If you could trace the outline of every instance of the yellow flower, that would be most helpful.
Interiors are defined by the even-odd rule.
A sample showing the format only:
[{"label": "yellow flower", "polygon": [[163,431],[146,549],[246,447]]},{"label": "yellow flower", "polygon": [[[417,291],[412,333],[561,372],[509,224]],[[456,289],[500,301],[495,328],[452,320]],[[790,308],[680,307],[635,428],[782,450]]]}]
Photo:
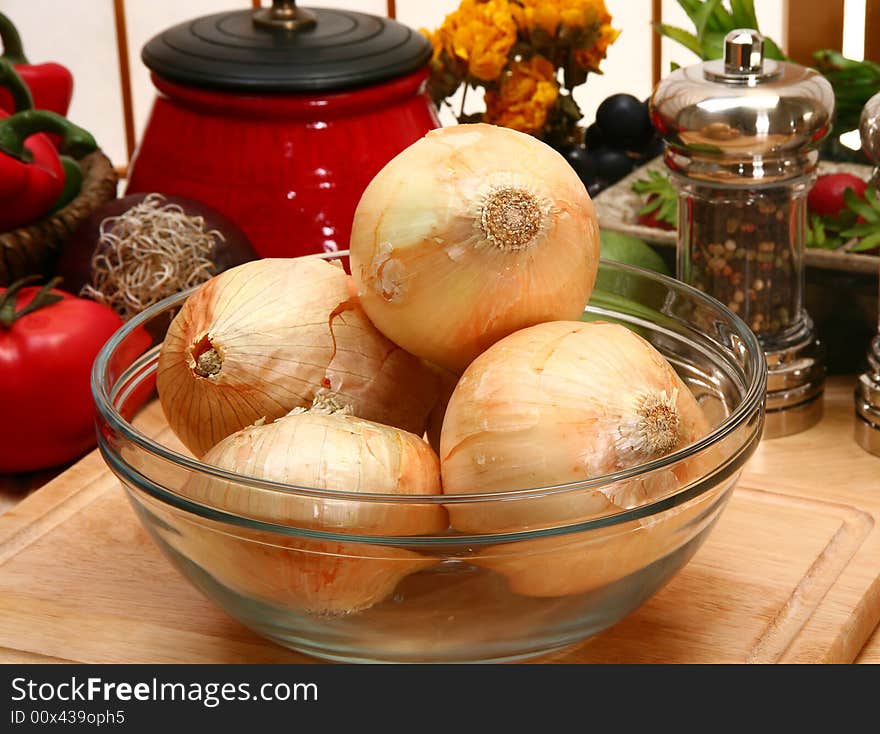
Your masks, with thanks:
[{"label": "yellow flower", "polygon": [[587,28],[600,25],[612,21],[603,0],[517,0],[512,5],[514,17],[520,31],[527,35],[534,29],[539,28],[554,37],[560,25],[576,28]]},{"label": "yellow flower", "polygon": [[470,75],[485,81],[496,80],[507,63],[509,52],[516,40],[517,30],[512,14],[510,0],[462,0],[458,9],[446,17],[434,40],[436,56],[438,46],[448,54],[466,63]]},{"label": "yellow flower", "polygon": [[546,59],[537,55],[526,61],[515,62],[510,65],[510,70],[501,80],[498,91],[487,90],[485,96],[486,111],[484,121],[532,134],[541,130],[545,123],[548,111],[558,97],[558,84],[556,80],[556,68]]},{"label": "yellow flower", "polygon": [[590,71],[598,71],[601,62],[606,56],[608,47],[616,40],[621,32],[604,23],[599,29],[599,33],[598,38],[594,44],[586,48],[579,49],[574,52],[574,58],[576,63],[580,65],[583,69]]},{"label": "yellow flower", "polygon": [[520,2],[512,4],[513,16],[520,31],[526,34],[539,27],[551,36],[555,34],[561,18],[557,3],[537,0],[520,0]]},{"label": "yellow flower", "polygon": [[440,28],[433,32],[424,28],[418,30],[431,42],[433,50],[432,61],[436,61],[444,49],[444,29]]}]

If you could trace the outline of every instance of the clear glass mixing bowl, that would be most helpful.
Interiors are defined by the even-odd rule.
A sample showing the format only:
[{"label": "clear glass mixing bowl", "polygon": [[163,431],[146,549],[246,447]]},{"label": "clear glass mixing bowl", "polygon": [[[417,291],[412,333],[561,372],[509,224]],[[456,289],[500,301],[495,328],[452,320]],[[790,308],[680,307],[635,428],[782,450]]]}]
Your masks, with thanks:
[{"label": "clear glass mixing bowl", "polygon": [[[763,426],[766,365],[757,339],[744,323],[720,303],[675,280],[638,268],[602,261],[594,295],[582,318],[620,322],[647,339],[669,360],[700,401],[713,429],[696,444],[650,463],[580,483],[499,493],[430,497],[331,492],[262,481],[213,468],[189,456],[167,428],[152,438],[161,421],[155,394],[156,363],[163,335],[187,294],[168,298],[128,322],[106,345],[95,362],[92,387],[97,408],[100,450],[123,486],[143,526],[182,575],[235,618],[258,633],[285,646],[323,658],[345,661],[447,662],[512,660],[537,655],[583,640],[618,622],[662,587],[695,553],[720,515],[747,460],[759,442]],[[543,519],[541,527],[470,535],[450,529],[424,537],[376,535],[374,529],[280,525],[259,514],[266,502],[296,504],[296,517],[303,517],[302,507],[336,504],[347,509],[381,509],[389,513],[428,512],[533,512]],[[644,504],[596,517],[576,517],[565,509],[586,505],[591,494],[647,481],[654,488],[673,475],[687,479]],[[193,478],[220,480],[242,499],[235,507],[255,509],[238,513],[186,495]]]}]

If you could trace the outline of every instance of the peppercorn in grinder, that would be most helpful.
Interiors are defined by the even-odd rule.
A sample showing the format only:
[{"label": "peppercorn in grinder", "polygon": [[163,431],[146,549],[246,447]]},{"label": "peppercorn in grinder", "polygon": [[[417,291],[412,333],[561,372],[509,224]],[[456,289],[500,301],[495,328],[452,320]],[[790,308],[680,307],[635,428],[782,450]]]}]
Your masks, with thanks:
[{"label": "peppercorn in grinder", "polygon": [[[880,322],[878,322],[878,332],[872,340],[867,355],[868,369],[859,376],[855,392],[855,438],[858,444],[868,452],[880,456]],[[860,135],[863,150],[875,165],[871,183],[875,187],[880,186],[880,92],[871,97],[865,105],[860,118]]]},{"label": "peppercorn in grinder", "polygon": [[753,329],[763,346],[769,368],[764,436],[769,438],[796,433],[809,427],[821,419],[825,371],[823,350],[804,306],[804,242],[807,194],[815,178],[819,146],[831,130],[834,108],[833,88],[821,74],[800,65],[763,58],[763,37],[753,29],[732,30],[724,39],[724,58],[678,69],[659,82],[650,101],[653,123],[667,142],[664,159],[679,196],[677,271],[678,278],[723,302]]}]

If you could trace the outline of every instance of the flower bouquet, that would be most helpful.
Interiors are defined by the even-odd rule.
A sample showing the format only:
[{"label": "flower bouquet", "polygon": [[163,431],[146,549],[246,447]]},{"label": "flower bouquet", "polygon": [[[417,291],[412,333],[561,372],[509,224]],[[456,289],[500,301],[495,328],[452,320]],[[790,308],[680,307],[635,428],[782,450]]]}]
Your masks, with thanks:
[{"label": "flower bouquet", "polygon": [[[460,122],[486,122],[529,133],[558,148],[580,142],[584,131],[577,124],[583,116],[572,95],[572,90],[585,82],[589,73],[601,73],[600,65],[619,32],[611,27],[612,19],[602,0],[462,0],[457,10],[448,15],[436,32],[427,32],[434,49],[428,89],[437,105],[451,105],[449,100],[463,84],[464,91],[456,119]],[[465,115],[464,106],[467,89],[479,87],[484,89],[485,112]]]}]

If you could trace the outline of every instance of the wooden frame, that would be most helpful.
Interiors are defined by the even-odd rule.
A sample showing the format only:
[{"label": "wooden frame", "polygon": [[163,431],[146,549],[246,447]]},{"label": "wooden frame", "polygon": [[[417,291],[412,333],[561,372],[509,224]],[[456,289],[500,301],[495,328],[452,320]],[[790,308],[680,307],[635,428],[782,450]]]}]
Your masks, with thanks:
[{"label": "wooden frame", "polygon": [[[824,48],[842,50],[844,19],[844,0],[786,0],[784,5],[785,23],[782,42],[787,54],[800,63],[807,65],[812,64],[812,52]],[[880,62],[880,0],[866,0],[864,44],[864,58]]]}]

